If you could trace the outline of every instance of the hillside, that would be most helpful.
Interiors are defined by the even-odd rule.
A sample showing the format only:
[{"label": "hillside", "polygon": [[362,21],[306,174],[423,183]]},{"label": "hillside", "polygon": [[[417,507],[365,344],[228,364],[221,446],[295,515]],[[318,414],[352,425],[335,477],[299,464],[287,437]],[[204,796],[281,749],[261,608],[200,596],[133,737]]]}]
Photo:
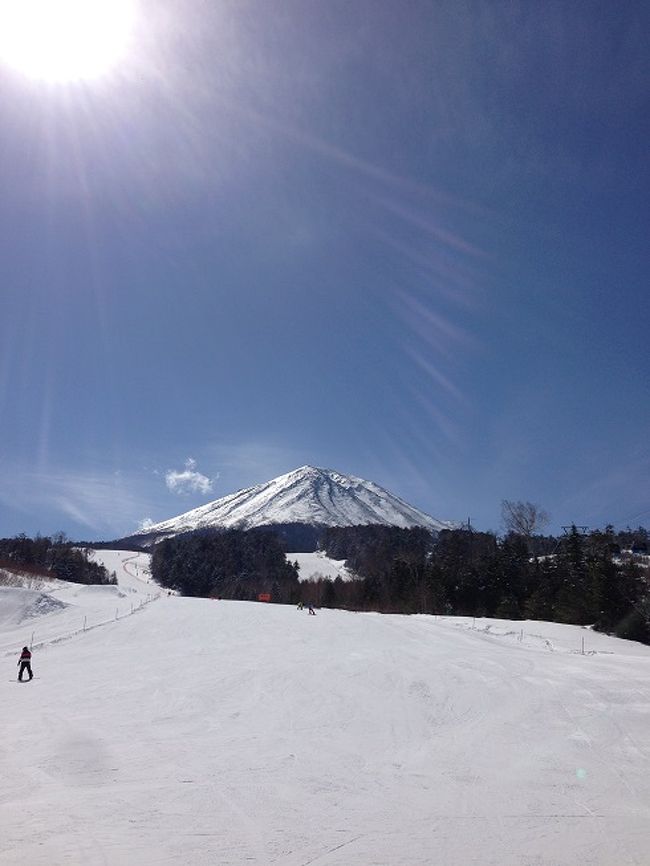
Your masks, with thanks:
[{"label": "hillside", "polygon": [[284,524],[307,524],[313,526],[344,526],[379,524],[401,527],[421,526],[434,531],[451,527],[450,523],[433,518],[372,482],[326,469],[305,466],[265,483],[228,495],[171,519],[151,525],[130,537],[148,543],[167,536],[207,528],[228,528],[249,529],[254,527]]},{"label": "hillside", "polygon": [[[291,607],[162,596],[148,603],[154,589],[146,580],[145,557],[101,552],[119,578],[119,620],[103,588],[79,587],[61,611],[0,626],[5,661],[2,778],[0,785],[0,863],[4,866],[215,864],[222,866],[431,866],[544,866],[645,864],[650,841],[650,730],[648,726],[650,648],[574,627],[553,624],[359,614],[320,610],[314,618]],[[14,683],[16,654],[33,630],[47,637],[34,652],[35,681],[21,685]],[[92,606],[98,627],[80,632],[86,605]]]}]

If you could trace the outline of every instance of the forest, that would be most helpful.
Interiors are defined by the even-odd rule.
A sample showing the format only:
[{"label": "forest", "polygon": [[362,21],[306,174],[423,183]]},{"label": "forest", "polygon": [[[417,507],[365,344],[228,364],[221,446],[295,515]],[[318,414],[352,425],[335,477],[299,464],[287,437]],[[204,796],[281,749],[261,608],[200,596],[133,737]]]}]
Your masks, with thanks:
[{"label": "forest", "polygon": [[[318,581],[302,585],[304,600],[321,606],[398,613],[422,613],[546,620],[585,625],[623,637],[650,642],[650,602],[647,566],[642,565],[648,537],[646,529],[616,533],[611,527],[586,533],[570,526],[562,537],[535,538],[511,532],[502,537],[469,529],[443,530],[435,538],[422,530],[371,526],[328,529],[323,540],[324,550],[335,559],[344,559],[359,577],[358,581]],[[535,553],[541,547],[549,553]]]},{"label": "forest", "polygon": [[180,592],[184,595],[246,600],[254,600],[262,593],[271,595],[273,601],[283,603],[299,601],[300,593],[297,570],[287,559],[277,536],[272,531],[254,530],[199,531],[180,535],[161,541],[153,551],[151,567],[153,577],[160,585]]},{"label": "forest", "polygon": [[104,567],[90,560],[86,550],[75,545],[62,534],[52,538],[39,536],[33,539],[22,534],[12,538],[0,538],[0,569],[28,573],[32,575],[59,579],[82,584],[113,584],[117,582],[114,575],[110,575]]},{"label": "forest", "polygon": [[588,533],[570,526],[562,537],[527,535],[508,531],[504,536],[467,529],[444,530],[435,536],[426,530],[374,525],[325,529],[320,544],[327,556],[345,561],[358,578],[352,581],[334,580],[298,581],[298,567],[284,551],[281,538],[270,529],[193,533],[162,541],[153,551],[152,574],[160,584],[188,595],[251,600],[266,592],[278,603],[312,603],[317,606],[389,613],[421,613],[547,620],[586,625],[623,637],[650,642],[650,603],[647,568],[641,564],[649,535],[644,528],[617,533],[610,527]]}]

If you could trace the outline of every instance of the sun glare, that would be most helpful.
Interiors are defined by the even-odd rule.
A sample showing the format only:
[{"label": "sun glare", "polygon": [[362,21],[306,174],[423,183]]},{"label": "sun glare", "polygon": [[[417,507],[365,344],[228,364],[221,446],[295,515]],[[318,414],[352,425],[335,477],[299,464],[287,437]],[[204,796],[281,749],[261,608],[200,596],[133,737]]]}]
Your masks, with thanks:
[{"label": "sun glare", "polygon": [[67,82],[97,78],[119,63],[126,51],[135,21],[135,0],[0,0],[0,58],[15,69],[30,77],[50,82]]}]

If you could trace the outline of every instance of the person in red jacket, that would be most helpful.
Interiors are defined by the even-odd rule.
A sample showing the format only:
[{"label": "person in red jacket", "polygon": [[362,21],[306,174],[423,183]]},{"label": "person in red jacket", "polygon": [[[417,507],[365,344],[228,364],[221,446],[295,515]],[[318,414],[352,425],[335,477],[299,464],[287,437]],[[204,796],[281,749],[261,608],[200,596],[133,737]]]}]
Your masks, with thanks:
[{"label": "person in red jacket", "polygon": [[18,678],[19,683],[23,681],[23,674],[26,670],[30,681],[33,677],[33,673],[31,667],[31,651],[25,646],[22,650],[18,663],[19,667]]}]

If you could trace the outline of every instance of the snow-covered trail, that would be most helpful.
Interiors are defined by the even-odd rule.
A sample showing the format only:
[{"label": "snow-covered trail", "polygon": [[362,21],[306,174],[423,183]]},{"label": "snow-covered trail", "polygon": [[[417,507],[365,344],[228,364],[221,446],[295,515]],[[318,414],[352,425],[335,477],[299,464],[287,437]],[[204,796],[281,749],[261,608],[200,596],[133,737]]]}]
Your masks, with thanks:
[{"label": "snow-covered trail", "polygon": [[[113,620],[129,615],[160,596],[161,588],[151,581],[148,554],[125,551],[102,551],[91,554],[117,576],[118,586],[85,585],[59,581],[32,581],[41,584],[41,589],[31,591],[37,610],[33,613],[23,597],[28,591],[15,588],[0,587],[0,658],[15,653],[17,645],[30,644],[37,650],[54,642],[66,640],[82,631],[95,629]],[[22,610],[22,616],[10,617],[12,606]],[[41,605],[43,593],[50,599],[50,604]]]},{"label": "snow-covered trail", "polygon": [[607,638],[609,654],[586,656],[545,651],[438,620],[320,611],[315,618],[292,608],[164,596],[138,613],[35,653],[36,681],[17,687],[11,665],[3,688],[4,730],[0,748],[0,864],[55,866],[66,864],[174,864],[318,866],[563,866],[580,862],[592,866],[647,866],[650,860],[650,649]]}]

